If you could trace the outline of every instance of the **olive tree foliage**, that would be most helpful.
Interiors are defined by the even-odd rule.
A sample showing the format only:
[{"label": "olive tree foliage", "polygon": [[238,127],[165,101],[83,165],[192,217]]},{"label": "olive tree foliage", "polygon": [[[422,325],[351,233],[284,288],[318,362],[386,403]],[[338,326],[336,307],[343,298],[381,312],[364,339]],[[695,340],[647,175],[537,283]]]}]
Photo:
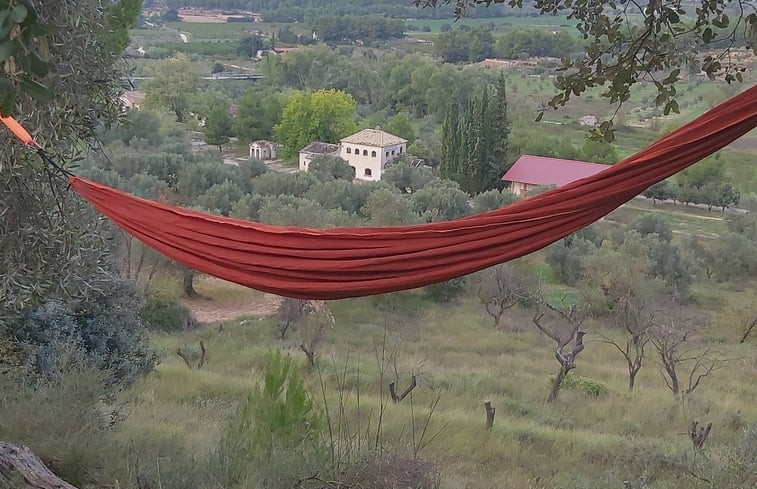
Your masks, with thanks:
[{"label": "olive tree foliage", "polygon": [[[662,106],[665,115],[679,110],[675,85],[679,78],[682,70],[703,71],[712,79],[720,78],[728,82],[741,81],[746,67],[732,61],[729,55],[732,48],[742,41],[757,54],[757,10],[752,2],[744,0],[698,0],[690,2],[679,0],[661,0],[637,2],[626,0],[588,0],[577,2],[566,0],[536,0],[534,6],[542,14],[565,14],[577,21],[576,28],[585,41],[585,51],[580,57],[564,57],[554,84],[558,92],[548,103],[553,109],[566,104],[572,95],[579,96],[594,87],[607,87],[602,96],[618,106],[629,99],[633,86],[640,82],[652,81],[657,89],[656,105]],[[414,0],[415,6],[432,7],[454,3],[457,17],[464,16],[468,7],[506,3],[512,7],[523,7],[523,0]],[[596,130],[608,142],[613,140],[612,120],[603,122]]]},{"label": "olive tree foliage", "polygon": [[[45,12],[37,12],[37,2],[30,0],[6,0],[0,4],[0,60],[2,67],[0,74],[0,114],[9,115],[18,113],[17,100],[28,96],[39,102],[48,102],[56,92],[48,77],[52,69],[60,73],[60,67],[54,67],[55,53],[60,46],[55,46],[55,40],[63,37],[68,28],[79,27],[91,28],[92,15],[95,10],[99,20],[99,27],[90,31],[98,35],[99,49],[114,53],[121,53],[128,44],[128,29],[134,26],[143,0],[116,0],[109,2],[86,2],[76,5],[67,5],[63,2],[55,7],[46,6]],[[76,21],[74,25],[70,23],[72,19]],[[79,23],[86,18],[85,24]],[[61,17],[55,17],[60,11]]]},{"label": "olive tree foliage", "polygon": [[[9,40],[24,44],[8,52],[4,51],[0,74],[0,89],[5,113],[12,113],[54,157],[65,163],[74,159],[82,147],[93,141],[97,126],[107,126],[117,119],[119,112],[115,102],[121,90],[120,79],[119,48],[123,32],[105,22],[112,4],[94,0],[84,0],[75,2],[48,2],[35,13],[30,2],[15,1],[3,4],[13,8],[14,21],[34,19],[39,28],[30,30],[28,35],[18,28],[0,29],[0,46]],[[0,329],[26,307],[49,295],[72,296],[91,286],[87,279],[103,269],[105,247],[100,237],[100,224],[94,212],[67,190],[67,182],[44,165],[41,160],[3,129],[0,135],[0,236]],[[0,6],[0,15],[7,14],[7,9]],[[17,8],[23,4],[25,12]]]},{"label": "olive tree foliage", "polygon": [[382,176],[382,180],[394,186],[403,193],[411,194],[427,185],[433,179],[433,173],[429,168],[413,166],[405,162],[400,162],[386,168]]},{"label": "olive tree foliage", "polygon": [[467,201],[467,194],[460,189],[457,183],[449,180],[435,179],[428,184],[411,195],[416,211],[424,222],[431,222],[446,221],[458,218],[470,213],[471,209]]},{"label": "olive tree foliage", "polygon": [[355,177],[355,169],[349,165],[346,161],[339,157],[328,156],[324,155],[320,155],[313,158],[307,171],[312,174],[320,181],[324,183],[338,179],[343,179],[351,182]]},{"label": "olive tree foliage", "polygon": [[492,189],[474,196],[474,212],[484,212],[501,208],[518,200],[517,196],[508,189]]},{"label": "olive tree foliage", "polygon": [[156,361],[155,353],[145,346],[146,327],[139,316],[142,305],[142,295],[133,282],[106,276],[101,278],[100,289],[67,303],[55,297],[34,308],[27,308],[14,326],[13,337],[23,349],[28,351],[25,362],[28,372],[37,377],[55,376],[65,369],[67,361],[76,360],[80,364],[107,371],[111,382],[115,384],[132,382],[152,368]]}]

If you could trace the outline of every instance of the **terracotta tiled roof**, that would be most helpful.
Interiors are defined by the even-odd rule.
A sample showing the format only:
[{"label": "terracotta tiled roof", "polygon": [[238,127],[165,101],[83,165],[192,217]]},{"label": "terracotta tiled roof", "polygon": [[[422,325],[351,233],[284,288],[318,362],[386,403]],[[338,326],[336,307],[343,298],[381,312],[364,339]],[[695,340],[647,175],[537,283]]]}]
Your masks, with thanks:
[{"label": "terracotta tiled roof", "polygon": [[304,153],[324,154],[328,154],[336,152],[339,150],[339,145],[329,143],[319,142],[312,142],[300,151]]},{"label": "terracotta tiled roof", "polygon": [[145,97],[145,93],[140,91],[127,91],[122,94],[120,98],[126,103],[133,104],[139,104],[144,101]]},{"label": "terracotta tiled roof", "polygon": [[384,147],[406,143],[408,141],[379,129],[365,129],[357,133],[347,137],[341,140],[342,143],[356,144],[379,147]]},{"label": "terracotta tiled roof", "polygon": [[528,155],[522,155],[502,177],[503,181],[517,182],[535,185],[553,185],[559,187],[580,179],[596,174],[609,167],[609,165],[554,158]]}]

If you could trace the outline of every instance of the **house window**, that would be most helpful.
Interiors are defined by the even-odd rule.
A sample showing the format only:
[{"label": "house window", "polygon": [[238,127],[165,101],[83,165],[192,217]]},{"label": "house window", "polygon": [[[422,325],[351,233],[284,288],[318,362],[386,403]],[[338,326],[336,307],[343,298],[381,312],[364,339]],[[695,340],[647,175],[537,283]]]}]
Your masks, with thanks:
[{"label": "house window", "polygon": [[355,173],[356,175],[356,167],[351,165],[350,166],[352,169],[354,174]]},{"label": "house window", "polygon": [[392,150],[391,153],[393,155],[395,155],[395,150]]},{"label": "house window", "polygon": [[389,157],[389,151],[386,151],[385,156],[388,157]]},{"label": "house window", "polygon": [[368,152],[367,150],[363,150],[363,156],[368,156]]},{"label": "house window", "polygon": [[399,150],[399,154],[402,154],[403,152],[403,147],[400,147]]},{"label": "house window", "polygon": [[346,150],[347,154],[351,154],[351,148],[347,147]]},{"label": "house window", "polygon": [[369,177],[373,176],[372,175],[372,170],[368,168],[366,168],[364,172],[364,176]]},{"label": "house window", "polygon": [[376,151],[372,151],[371,154],[372,157],[376,157],[377,155]]}]

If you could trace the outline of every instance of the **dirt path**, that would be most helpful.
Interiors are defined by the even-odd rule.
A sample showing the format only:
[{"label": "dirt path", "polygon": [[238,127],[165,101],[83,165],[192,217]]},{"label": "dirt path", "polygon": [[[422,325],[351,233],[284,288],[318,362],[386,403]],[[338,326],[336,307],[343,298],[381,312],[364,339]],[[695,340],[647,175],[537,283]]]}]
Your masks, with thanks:
[{"label": "dirt path", "polygon": [[266,294],[235,284],[211,277],[201,277],[196,282],[196,290],[206,298],[193,299],[181,298],[180,301],[191,310],[197,320],[204,323],[214,323],[228,321],[232,321],[245,316],[263,317],[273,315],[282,301],[282,297],[271,294]]}]

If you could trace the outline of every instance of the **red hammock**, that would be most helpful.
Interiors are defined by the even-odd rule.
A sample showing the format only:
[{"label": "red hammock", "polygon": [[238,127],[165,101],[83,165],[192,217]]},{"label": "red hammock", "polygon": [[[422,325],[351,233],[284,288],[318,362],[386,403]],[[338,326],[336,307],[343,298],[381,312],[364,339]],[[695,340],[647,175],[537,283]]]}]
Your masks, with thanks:
[{"label": "red hammock", "polygon": [[102,185],[75,177],[70,178],[71,186],[96,208],[123,229],[163,254],[195,270],[256,289],[285,296],[312,299],[339,299],[410,289],[465,275],[536,251],[599,219],[652,185],[680,171],[720,149],[757,126],[757,90],[756,86],[720,105],[638,153],[595,175],[497,210],[451,221],[402,227],[317,229],[274,226],[205,214],[141,199]]}]

